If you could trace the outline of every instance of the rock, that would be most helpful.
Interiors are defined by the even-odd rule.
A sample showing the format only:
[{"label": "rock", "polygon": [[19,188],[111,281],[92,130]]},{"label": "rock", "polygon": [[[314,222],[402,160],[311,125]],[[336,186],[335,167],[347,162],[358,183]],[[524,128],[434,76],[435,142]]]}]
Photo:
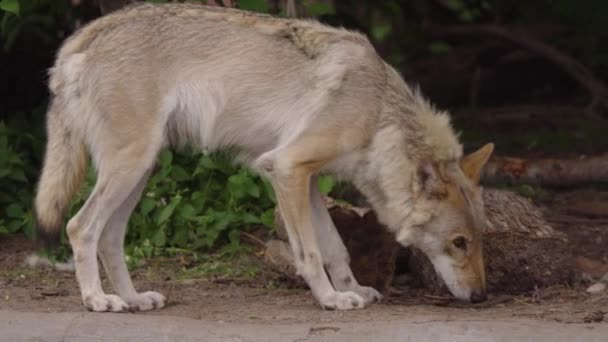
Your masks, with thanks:
[{"label": "rock", "polygon": [[604,292],[606,290],[607,286],[605,283],[599,282],[597,283],[596,283],[587,288],[586,292],[591,294],[594,295],[600,294]]}]

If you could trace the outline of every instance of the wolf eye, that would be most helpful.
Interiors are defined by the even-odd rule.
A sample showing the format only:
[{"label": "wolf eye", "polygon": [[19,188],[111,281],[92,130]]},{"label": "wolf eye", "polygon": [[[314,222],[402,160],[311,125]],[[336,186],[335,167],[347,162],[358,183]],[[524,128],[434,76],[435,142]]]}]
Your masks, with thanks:
[{"label": "wolf eye", "polygon": [[456,238],[453,241],[454,246],[462,250],[466,250],[467,248],[467,242],[465,238],[461,236]]}]

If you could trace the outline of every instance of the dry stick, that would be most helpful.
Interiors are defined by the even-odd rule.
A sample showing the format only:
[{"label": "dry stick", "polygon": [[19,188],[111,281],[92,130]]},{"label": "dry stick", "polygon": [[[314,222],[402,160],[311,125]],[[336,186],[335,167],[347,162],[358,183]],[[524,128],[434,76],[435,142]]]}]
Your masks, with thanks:
[{"label": "dry stick", "polygon": [[603,183],[608,182],[608,154],[576,159],[526,159],[496,156],[492,158],[485,167],[482,178],[485,182],[504,183],[527,183],[531,184],[564,186],[585,183]]},{"label": "dry stick", "polygon": [[241,236],[248,238],[251,241],[259,245],[263,248],[266,248],[266,245],[262,240],[255,236],[249,233],[243,231],[242,233],[241,231]]},{"label": "dry stick", "polygon": [[470,25],[454,26],[435,32],[436,34],[444,36],[481,35],[488,35],[502,39],[535,53],[551,62],[564,71],[590,93],[592,100],[592,106],[599,105],[608,111],[608,86],[600,80],[594,77],[591,71],[587,67],[580,63],[570,56],[543,42],[527,36],[523,33],[497,25],[488,24],[486,25]]}]

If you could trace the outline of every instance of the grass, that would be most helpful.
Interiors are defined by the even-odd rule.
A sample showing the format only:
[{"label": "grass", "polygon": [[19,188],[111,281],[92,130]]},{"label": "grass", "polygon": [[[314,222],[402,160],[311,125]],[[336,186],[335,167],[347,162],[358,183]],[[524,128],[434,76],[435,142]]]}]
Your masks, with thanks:
[{"label": "grass", "polygon": [[160,281],[168,279],[179,281],[214,278],[226,278],[244,280],[252,279],[261,273],[262,268],[261,262],[252,249],[242,245],[238,248],[225,248],[217,252],[208,254],[203,254],[186,251],[177,251],[173,256],[167,257],[157,257],[146,259],[143,264],[136,267],[133,271],[142,275],[146,280],[153,281]]}]

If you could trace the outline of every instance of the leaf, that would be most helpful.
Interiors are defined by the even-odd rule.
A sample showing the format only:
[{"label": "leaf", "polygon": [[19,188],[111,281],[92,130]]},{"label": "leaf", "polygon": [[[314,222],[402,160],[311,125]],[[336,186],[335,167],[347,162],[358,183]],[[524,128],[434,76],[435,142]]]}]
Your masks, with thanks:
[{"label": "leaf", "polygon": [[257,216],[254,215],[250,213],[245,213],[241,215],[241,219],[244,224],[256,224],[261,223],[261,219]]},{"label": "leaf", "polygon": [[272,209],[267,209],[260,217],[261,222],[267,227],[270,228],[274,228],[275,226],[275,212],[274,208],[270,208]]},{"label": "leaf", "polygon": [[10,218],[21,218],[25,215],[23,209],[20,204],[14,203],[13,203],[6,208],[6,215]]},{"label": "leaf", "polygon": [[36,232],[35,227],[36,229],[32,213],[30,212],[29,211],[26,215],[24,222],[23,228],[23,232],[28,239],[33,240],[35,237]]},{"label": "leaf", "polygon": [[159,158],[161,166],[164,168],[166,168],[170,166],[172,162],[173,158],[173,155],[171,151],[167,150],[163,150],[160,155],[160,158]]},{"label": "leaf", "polygon": [[332,177],[328,176],[320,176],[318,179],[318,186],[321,193],[325,195],[329,194],[335,185],[335,182]]},{"label": "leaf", "polygon": [[151,240],[151,242],[155,245],[159,247],[161,247],[165,245],[167,240],[166,237],[166,233],[164,228],[159,228],[153,236]]},{"label": "leaf", "polygon": [[26,177],[23,169],[17,169],[10,173],[10,178],[16,181],[20,181],[26,183],[28,182],[27,177]]},{"label": "leaf", "polygon": [[473,12],[469,10],[466,10],[460,13],[460,18],[462,22],[468,23],[472,22],[474,20],[474,16]]},{"label": "leaf", "polygon": [[141,203],[141,213],[143,216],[147,216],[156,206],[156,201],[150,198],[147,198],[147,197],[143,199]]},{"label": "leaf", "polygon": [[192,205],[188,203],[185,203],[180,206],[179,207],[177,211],[179,216],[185,219],[192,220],[196,215],[196,210]]},{"label": "leaf", "polygon": [[171,169],[171,177],[174,181],[178,182],[182,182],[191,179],[192,177],[184,168],[178,165],[173,165]]},{"label": "leaf", "polygon": [[205,193],[200,191],[196,191],[191,195],[191,199],[190,202],[194,207],[199,208],[203,208],[206,202]]},{"label": "leaf", "polygon": [[3,47],[5,52],[6,52],[10,51],[16,40],[20,32],[23,25],[22,22],[17,22],[12,26],[11,26],[7,33],[4,33],[5,37],[4,41],[4,45]]},{"label": "leaf", "polygon": [[211,225],[212,230],[218,232],[218,233],[224,231],[230,224],[234,222],[235,216],[234,214],[228,213],[219,213],[217,220]]},{"label": "leaf", "polygon": [[434,42],[430,44],[429,48],[432,53],[437,54],[447,53],[447,52],[451,51],[452,47],[448,44],[444,42]]},{"label": "leaf", "polygon": [[12,14],[19,15],[20,11],[20,4],[18,0],[3,0],[1,1],[0,2],[0,9],[4,10],[4,11],[12,13]]},{"label": "leaf", "polygon": [[237,174],[233,175],[228,178],[228,190],[236,199],[240,199],[244,197],[245,197],[246,192],[245,191],[245,185],[246,179],[244,179],[244,175],[241,171]]},{"label": "leaf", "polygon": [[153,254],[154,247],[152,245],[149,239],[145,239],[142,244],[141,247],[141,249],[143,256],[147,257],[151,257]]},{"label": "leaf", "polygon": [[332,14],[336,13],[332,5],[328,3],[314,2],[306,6],[307,10],[308,13],[313,16],[318,16]]},{"label": "leaf", "polygon": [[266,180],[263,180],[263,186],[268,197],[268,199],[272,202],[270,203],[276,204],[276,195],[272,186],[271,183]]},{"label": "leaf", "polygon": [[209,169],[211,170],[216,168],[216,165],[212,159],[207,155],[203,155],[200,159],[199,161],[199,165],[205,167],[203,168]]},{"label": "leaf", "polygon": [[462,0],[447,0],[446,3],[446,4],[450,9],[455,10],[461,10],[463,7],[464,9],[464,4]]},{"label": "leaf", "polygon": [[171,244],[179,246],[183,246],[187,245],[188,241],[189,234],[189,228],[191,227],[181,226],[179,230],[178,228],[173,235],[173,236],[171,240]]},{"label": "leaf", "polygon": [[14,233],[18,232],[21,228],[23,224],[22,222],[18,220],[16,220],[9,222],[9,224],[7,226],[9,234],[10,233]]},{"label": "leaf", "polygon": [[376,25],[375,24],[372,28],[372,35],[376,41],[382,42],[383,41],[389,36],[392,30],[391,24],[387,23],[380,23]]},{"label": "leaf", "polygon": [[163,208],[156,220],[157,225],[161,225],[164,223],[170,218],[178,204],[181,202],[181,197],[177,194],[165,208]]},{"label": "leaf", "polygon": [[5,177],[10,175],[11,173],[12,172],[8,169],[1,169],[0,172],[0,179],[4,178]]},{"label": "leaf", "polygon": [[238,245],[240,242],[240,231],[236,229],[232,230],[231,230],[228,235],[229,240],[232,245]]},{"label": "leaf", "polygon": [[270,8],[267,1],[265,0],[238,0],[237,3],[239,8],[241,9],[259,12],[266,13],[270,10]]},{"label": "leaf", "polygon": [[251,180],[250,180],[248,185],[247,186],[247,193],[251,196],[255,198],[259,198],[260,196],[260,187]]}]

